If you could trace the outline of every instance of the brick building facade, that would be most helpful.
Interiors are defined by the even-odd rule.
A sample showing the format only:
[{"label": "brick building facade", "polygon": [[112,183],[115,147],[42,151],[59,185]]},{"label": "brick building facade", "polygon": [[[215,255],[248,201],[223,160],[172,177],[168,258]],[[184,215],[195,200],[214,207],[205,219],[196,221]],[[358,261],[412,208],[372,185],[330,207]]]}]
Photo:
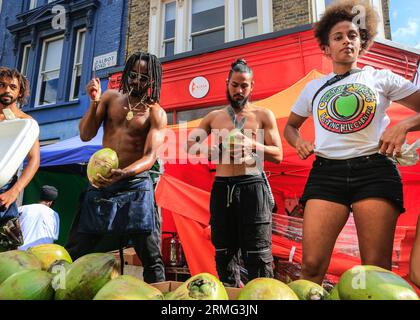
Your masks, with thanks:
[{"label": "brick building facade", "polygon": [[147,51],[148,49],[149,30],[150,4],[150,0],[129,0],[128,28],[127,33],[127,52],[130,53],[140,50],[141,51]]}]

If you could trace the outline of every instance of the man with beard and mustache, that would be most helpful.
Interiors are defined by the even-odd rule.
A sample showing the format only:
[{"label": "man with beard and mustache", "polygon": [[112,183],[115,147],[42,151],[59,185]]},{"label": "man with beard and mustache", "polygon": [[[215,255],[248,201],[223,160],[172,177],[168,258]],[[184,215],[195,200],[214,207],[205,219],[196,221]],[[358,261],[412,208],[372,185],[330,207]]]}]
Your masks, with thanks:
[{"label": "man with beard and mustache", "polygon": [[[239,59],[233,63],[227,79],[227,97],[230,105],[223,109],[210,112],[201,122],[198,128],[191,133],[188,140],[188,147],[189,153],[193,154],[197,143],[203,142],[208,135],[212,134],[220,144],[213,145],[208,160],[216,160],[216,175],[211,192],[210,211],[211,239],[216,250],[215,258],[218,275],[222,282],[228,286],[239,287],[241,283],[240,274],[240,252],[247,272],[249,280],[260,277],[273,277],[272,258],[272,214],[273,204],[270,200],[270,191],[261,167],[264,159],[278,164],[282,159],[282,146],[274,114],[270,110],[251,104],[249,100],[254,84],[252,71],[244,59]],[[226,133],[236,128],[234,138],[226,137]]]},{"label": "man with beard and mustache", "polygon": [[[4,186],[0,188],[0,226],[5,225],[9,220],[18,218],[18,209],[16,204],[16,200],[20,194],[29,183],[39,168],[40,160],[40,145],[37,138],[27,155],[27,163],[19,178],[16,173]],[[11,118],[28,119],[32,119],[31,117],[20,110],[20,106],[26,103],[29,92],[29,84],[26,78],[16,70],[10,69],[6,67],[0,67],[0,122]]]},{"label": "man with beard and mustache", "polygon": [[137,51],[128,58],[121,80],[120,91],[108,90],[101,96],[100,79],[92,79],[85,89],[90,93],[91,102],[88,110],[81,120],[79,128],[81,140],[88,141],[95,137],[102,123],[104,132],[102,142],[103,148],[111,148],[117,153],[119,160],[119,168],[111,171],[111,176],[105,177],[99,175],[95,181],[90,181],[91,185],[81,197],[80,214],[76,219],[67,248],[73,259],[94,251],[95,247],[106,233],[120,237],[121,241],[131,240],[137,254],[141,260],[144,269],[143,278],[148,283],[165,281],[164,268],[161,253],[161,218],[154,204],[154,190],[149,171],[156,161],[158,149],[163,144],[167,119],[166,113],[159,104],[162,72],[161,63],[155,55]]}]

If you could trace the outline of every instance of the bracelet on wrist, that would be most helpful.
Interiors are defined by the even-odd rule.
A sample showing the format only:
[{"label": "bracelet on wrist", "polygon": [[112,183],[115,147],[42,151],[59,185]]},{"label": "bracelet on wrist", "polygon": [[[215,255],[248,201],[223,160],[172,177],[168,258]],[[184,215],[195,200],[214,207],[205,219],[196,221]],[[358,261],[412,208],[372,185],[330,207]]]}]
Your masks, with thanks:
[{"label": "bracelet on wrist", "polygon": [[101,100],[91,100],[91,104],[92,102],[94,106],[97,107],[100,101]]}]

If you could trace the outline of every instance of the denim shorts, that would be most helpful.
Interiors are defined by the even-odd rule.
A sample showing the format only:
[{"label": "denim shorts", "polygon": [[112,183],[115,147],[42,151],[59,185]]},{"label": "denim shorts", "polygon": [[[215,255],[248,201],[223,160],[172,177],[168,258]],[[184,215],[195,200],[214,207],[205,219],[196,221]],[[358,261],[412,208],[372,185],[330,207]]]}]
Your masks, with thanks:
[{"label": "denim shorts", "polygon": [[343,204],[351,208],[352,204],[367,198],[383,198],[392,202],[398,209],[401,214],[405,212],[403,200],[403,188],[400,174],[395,161],[378,153],[372,155],[359,157],[343,160],[333,160],[324,158],[317,156],[314,162],[310,173],[302,196],[300,202],[305,204],[307,200],[314,199],[319,199],[333,202]]},{"label": "denim shorts", "polygon": [[[0,226],[4,224],[11,219],[19,217],[18,216],[18,208],[15,201],[10,205],[8,209],[5,209],[5,207],[0,207]],[[0,189],[0,194],[1,194],[11,189],[13,186],[17,181],[17,176],[15,175],[2,187]]]}]

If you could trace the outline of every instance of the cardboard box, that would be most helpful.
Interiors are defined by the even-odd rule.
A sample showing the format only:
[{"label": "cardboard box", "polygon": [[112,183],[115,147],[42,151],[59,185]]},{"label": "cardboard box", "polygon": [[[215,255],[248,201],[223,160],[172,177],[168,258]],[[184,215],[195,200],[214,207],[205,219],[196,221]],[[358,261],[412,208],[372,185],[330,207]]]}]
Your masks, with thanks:
[{"label": "cardboard box", "polygon": [[[129,247],[129,248],[124,249],[123,252],[124,261],[125,265],[142,266],[142,264],[135,251],[133,247]],[[112,251],[112,252],[118,261],[120,261],[120,257],[119,252],[117,249],[116,251]]]},{"label": "cardboard box", "polygon": [[[170,292],[176,290],[179,286],[183,284],[183,282],[175,281],[167,281],[163,282],[150,284],[164,293],[166,292]],[[239,288],[231,288],[225,287],[229,297],[229,300],[236,300],[239,294],[240,290]]]}]

